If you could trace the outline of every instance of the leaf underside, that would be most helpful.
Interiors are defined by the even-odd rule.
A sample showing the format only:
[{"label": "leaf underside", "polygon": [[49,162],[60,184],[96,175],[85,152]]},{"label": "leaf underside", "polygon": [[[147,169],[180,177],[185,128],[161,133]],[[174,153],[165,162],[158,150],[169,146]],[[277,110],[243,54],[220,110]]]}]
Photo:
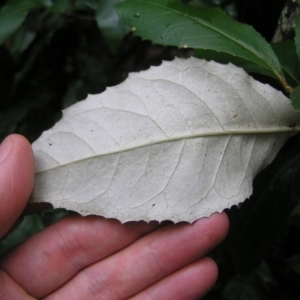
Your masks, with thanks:
[{"label": "leaf underside", "polygon": [[61,207],[76,211],[84,215],[95,214],[118,219],[122,222],[134,220],[171,220],[175,222],[184,221],[190,222],[223,210],[241,202],[251,195],[253,177],[271,162],[288,137],[299,131],[300,114],[293,109],[284,95],[271,87],[255,81],[241,69],[232,65],[224,65],[194,58],[186,59],[176,59],[140,73],[132,73],[126,81],[117,86],[109,88],[102,94],[90,96],[85,100],[70,107],[63,112],[63,118],[51,129],[45,132],[33,145],[36,161],[36,182],[32,198],[34,202],[50,202],[55,207]]}]

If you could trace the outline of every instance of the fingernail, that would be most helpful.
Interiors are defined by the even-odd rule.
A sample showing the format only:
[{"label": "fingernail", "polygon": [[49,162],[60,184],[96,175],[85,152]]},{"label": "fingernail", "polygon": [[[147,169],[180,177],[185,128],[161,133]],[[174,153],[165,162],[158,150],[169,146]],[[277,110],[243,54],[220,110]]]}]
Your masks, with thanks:
[{"label": "fingernail", "polygon": [[2,163],[8,155],[10,152],[13,145],[13,144],[9,138],[7,138],[1,143],[0,148],[0,163]]}]

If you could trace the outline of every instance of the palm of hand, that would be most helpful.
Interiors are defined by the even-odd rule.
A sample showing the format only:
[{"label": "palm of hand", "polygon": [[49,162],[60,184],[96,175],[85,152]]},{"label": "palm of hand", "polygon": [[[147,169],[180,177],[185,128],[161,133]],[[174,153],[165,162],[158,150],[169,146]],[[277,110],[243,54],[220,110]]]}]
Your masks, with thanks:
[{"label": "palm of hand", "polygon": [[[208,218],[202,219],[192,224],[166,224],[161,227],[158,223],[130,222],[122,225],[117,221],[94,216],[84,217],[71,215],[61,220],[37,234],[0,259],[0,299],[74,299],[193,299],[205,294],[215,281],[217,274],[217,267],[212,259],[203,257],[207,252],[223,240],[228,229],[228,220],[225,214],[216,214]],[[30,146],[24,138],[14,135],[9,138],[13,145],[7,157],[3,160],[4,146],[0,150],[0,203],[2,208],[0,212],[0,237],[6,233],[23,210],[33,186],[33,159]]]}]

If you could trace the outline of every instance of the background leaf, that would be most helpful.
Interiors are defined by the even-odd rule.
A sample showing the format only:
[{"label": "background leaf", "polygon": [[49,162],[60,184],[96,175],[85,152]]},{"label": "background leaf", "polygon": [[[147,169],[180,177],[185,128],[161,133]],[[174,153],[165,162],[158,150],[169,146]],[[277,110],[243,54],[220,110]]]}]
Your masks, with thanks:
[{"label": "background leaf", "polygon": [[60,14],[68,12],[72,10],[72,6],[69,0],[53,0],[53,4],[52,5],[49,9],[49,10]]},{"label": "background leaf", "polygon": [[208,60],[210,61],[211,60],[216,61],[220,63],[226,64],[229,62],[242,67],[249,73],[255,73],[267,75],[271,74],[264,69],[263,70],[260,66],[240,57],[235,56],[224,52],[220,52],[211,50],[195,49],[193,55],[196,57]]},{"label": "background leaf", "polygon": [[287,81],[293,88],[300,84],[300,67],[298,58],[296,52],[295,43],[290,40],[272,44],[271,45],[279,60],[281,64],[284,75]]},{"label": "background leaf", "polygon": [[97,9],[98,5],[98,1],[96,0],[76,0],[72,3],[74,4],[74,8],[77,10],[90,11],[88,10],[95,11]]},{"label": "background leaf", "polygon": [[[197,50],[211,50],[217,52],[223,52],[229,55],[240,58],[241,66],[244,66],[243,60],[248,62],[245,66],[250,64],[255,65],[255,71],[279,78],[282,77],[282,71],[278,60],[270,46],[263,38],[260,34],[247,25],[240,24],[231,19],[227,14],[216,8],[198,8],[189,6],[175,0],[129,0],[117,5],[116,8],[124,22],[129,25],[134,33],[144,39],[148,39],[155,43],[166,45],[172,45],[181,48],[192,48]],[[204,51],[199,56],[204,57]]]},{"label": "background leaf", "polygon": [[300,138],[297,136],[285,146],[285,148],[269,167],[259,174],[254,181],[254,194],[240,206],[234,208],[229,211],[229,215],[232,228],[226,240],[226,244],[236,269],[239,274],[245,274],[259,266],[266,251],[269,244],[276,242],[279,243],[285,237],[287,228],[287,221],[292,211],[299,202],[300,196],[300,188],[297,182],[300,175]]},{"label": "background leaf", "polygon": [[240,276],[236,276],[231,279],[222,292],[222,299],[231,300],[254,300],[252,299],[259,300],[268,300],[270,299],[265,292],[265,289],[276,286],[278,283],[274,277],[268,265],[264,262],[256,271],[251,274],[242,277]]},{"label": "background leaf", "polygon": [[125,34],[129,33],[129,28],[123,24],[114,8],[114,5],[121,2],[123,0],[99,0],[98,7],[96,13],[96,17],[97,23],[104,37],[112,52],[116,53],[117,49],[119,46]]},{"label": "background leaf", "polygon": [[300,85],[298,85],[293,91],[291,94],[291,101],[293,106],[298,110],[300,110]]},{"label": "background leaf", "polygon": [[298,58],[298,62],[300,62],[300,14],[298,14],[297,18],[296,16],[295,31],[295,39],[296,51]]},{"label": "background leaf", "polygon": [[24,1],[19,1],[17,2],[11,1],[1,9],[0,14],[0,45],[12,34],[21,26],[25,19],[29,10],[33,8],[40,7],[43,5],[37,1],[31,0],[26,0]]}]

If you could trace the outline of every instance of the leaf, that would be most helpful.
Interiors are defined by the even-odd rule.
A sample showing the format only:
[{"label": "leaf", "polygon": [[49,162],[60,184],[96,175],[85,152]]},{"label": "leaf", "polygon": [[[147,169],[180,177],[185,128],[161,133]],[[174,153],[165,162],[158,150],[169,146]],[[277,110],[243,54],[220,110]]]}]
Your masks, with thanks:
[{"label": "leaf", "polygon": [[70,12],[72,10],[72,6],[69,0],[54,0],[52,5],[49,9],[49,10],[59,14],[64,14],[62,13]]},{"label": "leaf", "polygon": [[[31,12],[26,18],[22,25],[15,33],[10,40],[10,44],[9,51],[14,58],[16,62],[20,59],[20,55],[31,45],[37,36],[37,32],[36,28],[38,28],[42,22],[43,24],[44,22],[43,17],[43,13],[42,15],[39,10],[32,12]],[[28,60],[30,60],[28,56],[27,55],[26,64]]]},{"label": "leaf", "polygon": [[36,182],[33,194],[33,202],[49,201],[55,206],[77,211],[83,215],[94,214],[117,218],[123,222],[131,220],[152,220],[193,221],[241,202],[252,194],[252,179],[262,169],[271,162],[288,137],[299,131],[300,114],[291,107],[287,98],[279,91],[255,81],[241,69],[233,65],[223,65],[194,58],[185,60],[176,59],[144,72],[131,74],[125,82],[115,87],[108,88],[104,93],[89,97],[85,101],[77,103],[64,111],[62,120],[33,143],[33,147],[36,159]]},{"label": "leaf", "polygon": [[221,293],[221,299],[228,300],[237,300],[241,299],[246,300],[253,300],[251,299],[260,300],[267,300],[271,299],[266,295],[267,288],[273,287],[277,285],[276,279],[271,270],[269,266],[264,262],[256,271],[252,273],[247,276],[235,276],[229,280],[225,287]]},{"label": "leaf", "polygon": [[96,20],[99,27],[108,45],[113,53],[116,53],[117,49],[119,46],[121,41],[125,35],[129,32],[129,28],[123,24],[114,8],[115,4],[120,2],[122,0],[100,0],[98,6],[96,14]]},{"label": "leaf", "polygon": [[295,206],[299,203],[300,195],[300,187],[298,182],[300,173],[300,141],[299,136],[293,138],[284,148],[271,164],[255,178],[253,195],[247,200],[239,206],[231,209],[228,213],[230,220],[230,231],[226,241],[227,248],[238,274],[246,274],[253,270],[259,266],[268,248],[271,244],[278,243],[282,241],[286,235],[288,219]]},{"label": "leaf", "polygon": [[[270,45],[265,41],[263,37],[250,26],[236,22],[224,12],[218,8],[198,8],[189,6],[179,1],[173,0],[129,0],[116,5],[116,9],[120,16],[132,29],[135,34],[154,43],[182,48],[192,48],[198,50],[208,50],[223,53],[239,59],[240,66],[249,65],[253,65],[257,72],[282,79],[282,71],[279,62]],[[202,51],[201,58],[205,58]]]},{"label": "leaf", "polygon": [[298,61],[300,61],[300,14],[298,14],[296,18],[295,31],[295,42],[297,55],[298,57]]},{"label": "leaf", "polygon": [[298,85],[293,91],[291,94],[291,102],[295,109],[300,110],[300,85]]},{"label": "leaf", "polygon": [[98,6],[97,0],[80,0],[76,2],[76,8],[85,6],[90,8],[94,10],[96,10]]},{"label": "leaf", "polygon": [[298,58],[296,52],[295,43],[292,41],[289,40],[277,43],[271,45],[279,60],[281,64],[284,74],[285,77],[287,81],[293,88],[297,86],[300,82],[300,71]]},{"label": "leaf", "polygon": [[13,2],[3,7],[0,12],[0,45],[11,35],[21,26],[25,19],[27,14],[30,9],[35,8],[40,6],[42,5],[34,1],[26,0],[27,1]]},{"label": "leaf", "polygon": [[300,274],[300,255],[298,255],[300,254],[296,255],[290,258],[288,262],[289,265],[292,270],[297,273]]}]

